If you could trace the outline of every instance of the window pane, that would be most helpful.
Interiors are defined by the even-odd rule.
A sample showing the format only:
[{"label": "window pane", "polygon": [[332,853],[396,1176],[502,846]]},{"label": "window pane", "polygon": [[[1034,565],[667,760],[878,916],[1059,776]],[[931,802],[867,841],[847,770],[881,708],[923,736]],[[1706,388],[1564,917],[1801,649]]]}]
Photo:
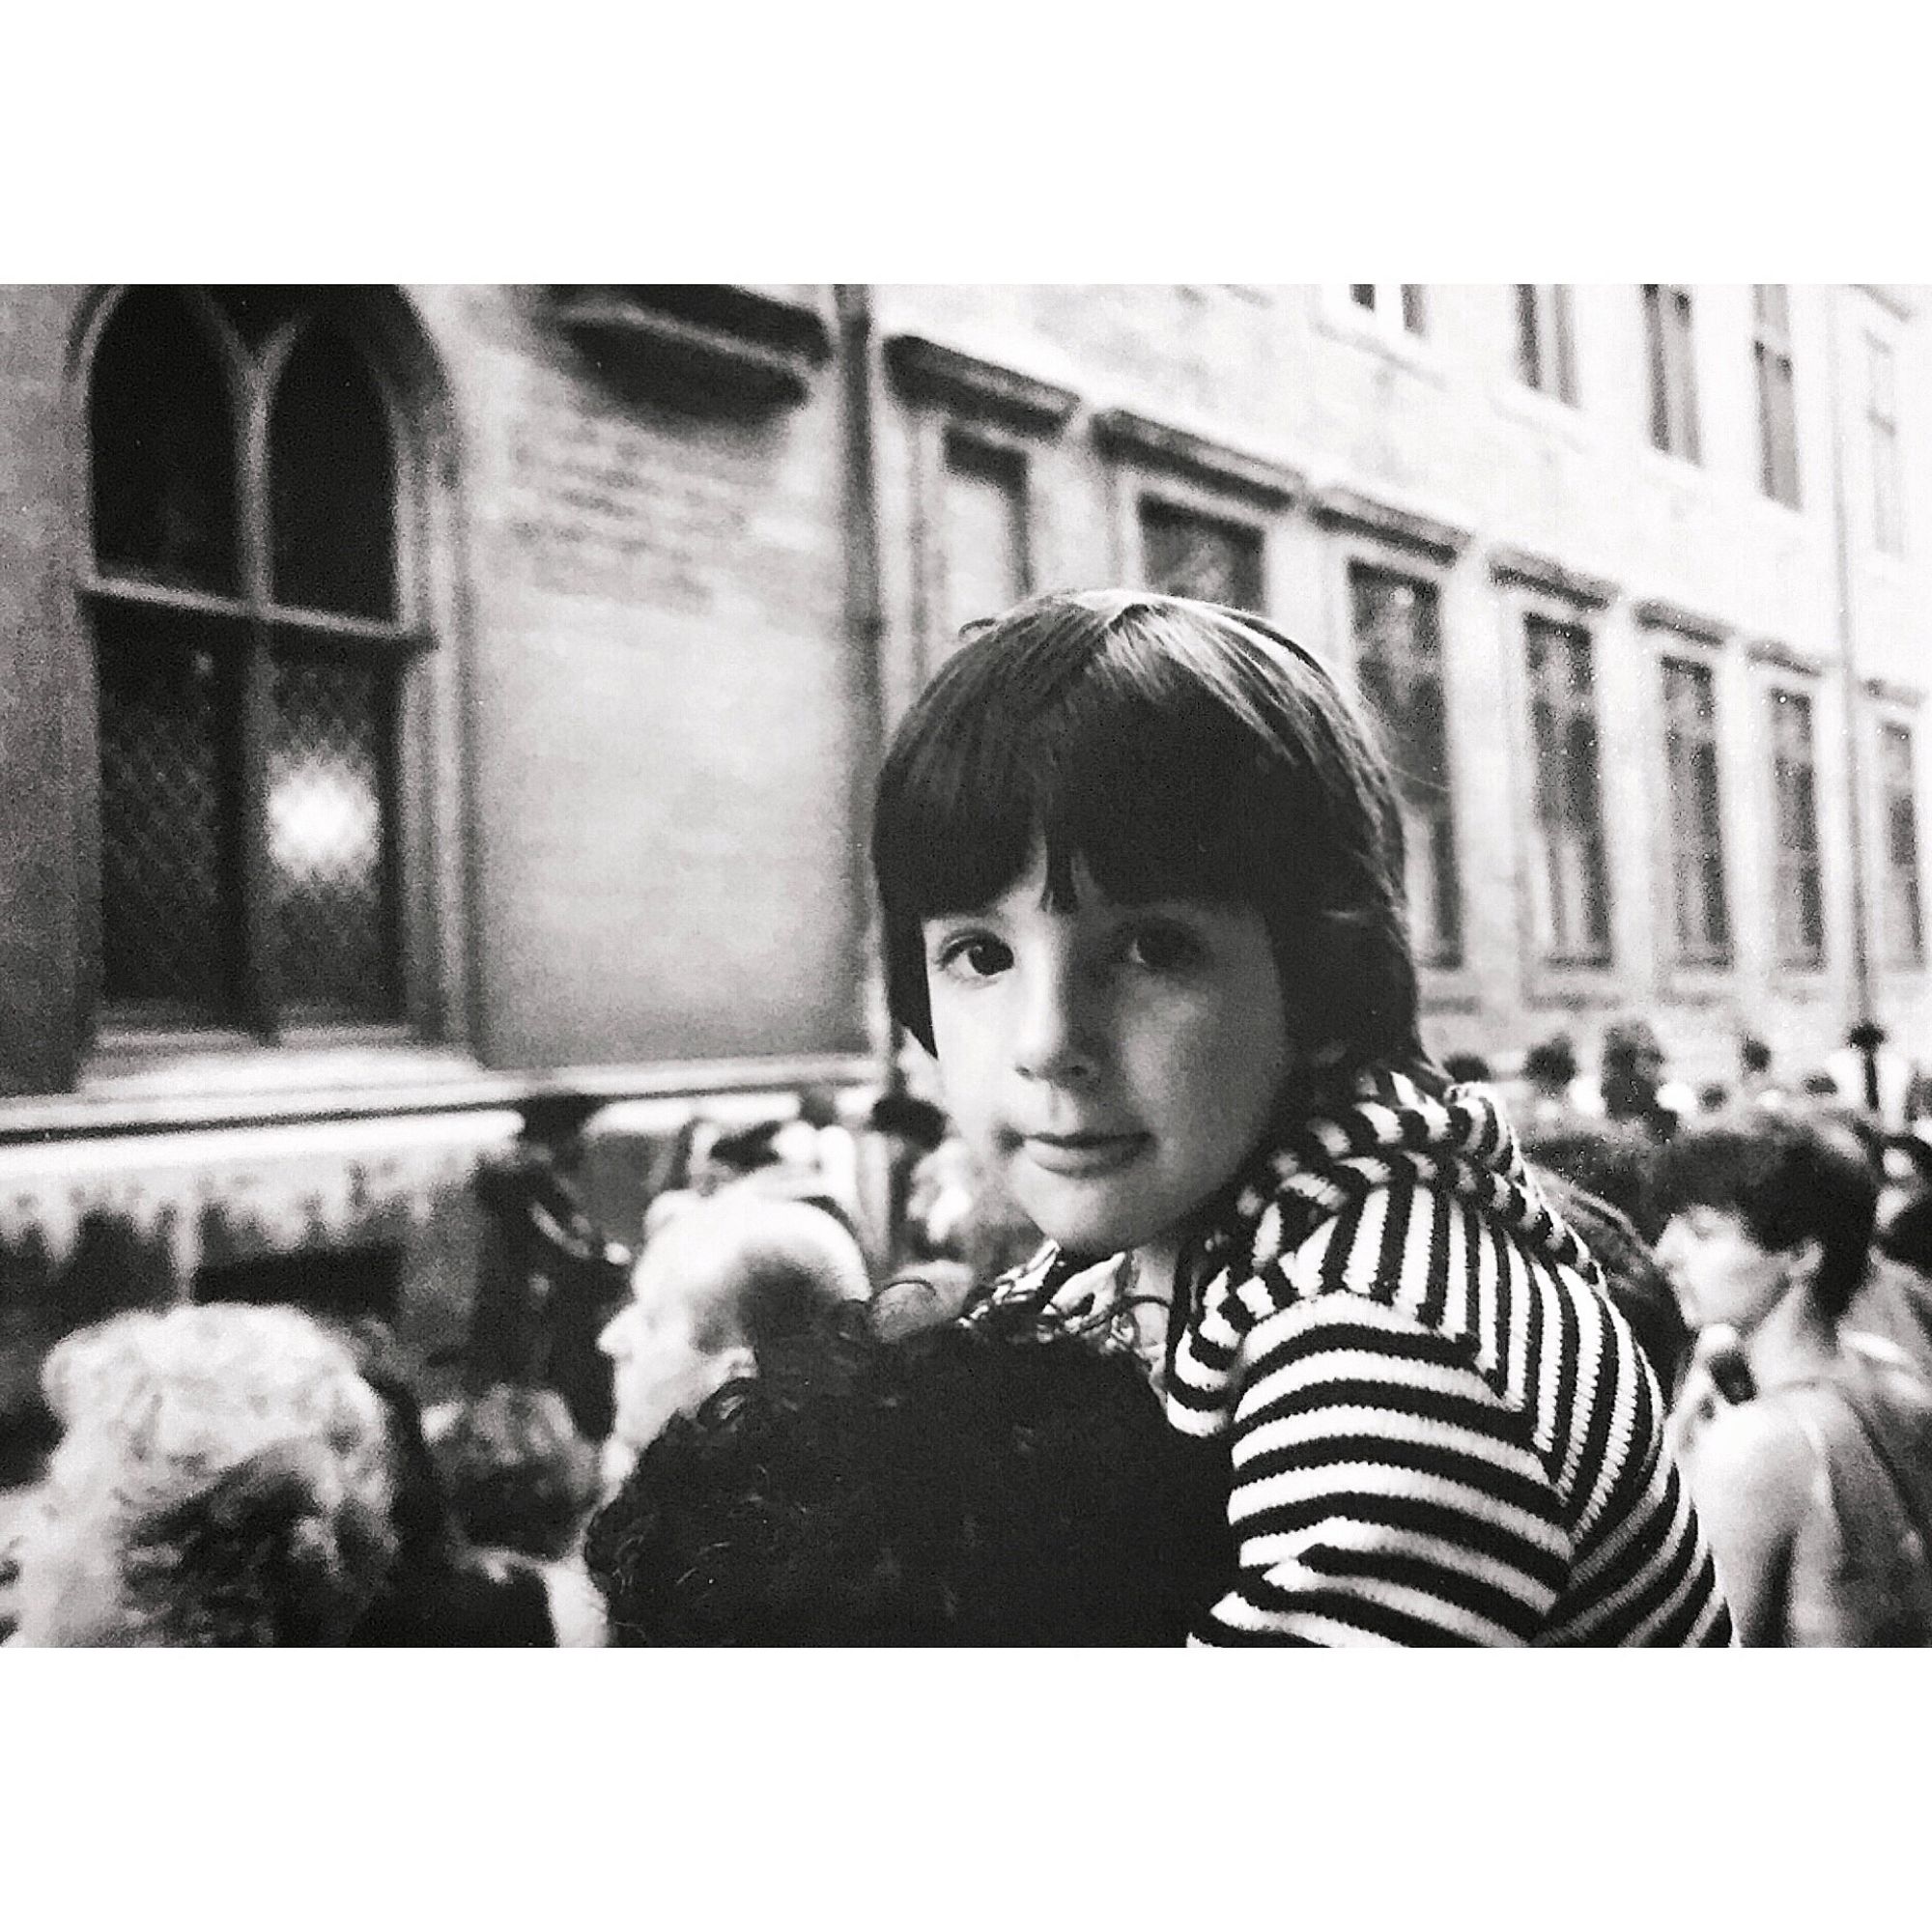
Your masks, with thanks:
[{"label": "window pane", "polygon": [[1155,500],[1144,500],[1140,510],[1146,574],[1151,587],[1171,594],[1192,597],[1259,611],[1264,602],[1262,534],[1258,529],[1221,523]]},{"label": "window pane", "polygon": [[1662,294],[1659,285],[1644,285],[1642,289],[1650,379],[1651,440],[1655,447],[1666,451],[1670,448],[1669,389],[1662,312]]},{"label": "window pane", "polygon": [[334,330],[316,329],[304,337],[288,363],[276,391],[270,429],[270,476],[274,595],[280,603],[351,615],[382,619],[395,615],[393,467],[388,422],[379,391],[359,354]]},{"label": "window pane", "polygon": [[1350,298],[1356,305],[1371,311],[1375,309],[1377,300],[1376,285],[1350,285]]},{"label": "window pane", "polygon": [[279,992],[285,1007],[304,1014],[375,1020],[394,1017],[399,1010],[398,928],[392,860],[394,674],[387,667],[363,659],[289,656],[275,663],[273,735],[268,753],[267,807]]},{"label": "window pane", "polygon": [[959,440],[949,440],[944,480],[944,544],[942,563],[945,584],[943,653],[952,648],[964,624],[995,616],[1025,595],[1027,588],[1025,473],[1022,458]]},{"label": "window pane", "polygon": [[1549,290],[1555,325],[1555,352],[1558,392],[1564,402],[1575,405],[1578,398],[1571,289],[1566,285],[1553,285]]},{"label": "window pane", "polygon": [[1533,285],[1517,285],[1518,361],[1520,378],[1530,387],[1541,387],[1543,382],[1541,354],[1538,330],[1538,289]]},{"label": "window pane", "polygon": [[239,1009],[240,911],[235,728],[240,697],[232,668],[239,663],[239,639],[199,621],[165,612],[102,610],[97,623],[99,708],[102,996],[109,1007],[151,1023],[207,1023],[232,1020]]},{"label": "window pane", "polygon": [[228,385],[215,346],[180,297],[161,289],[135,289],[121,300],[105,329],[95,359],[90,386],[91,485],[96,556],[102,573],[172,586],[233,594],[237,588],[235,422]]},{"label": "window pane", "polygon": [[1542,851],[1541,893],[1537,907],[1544,949],[1548,956],[1603,956],[1607,952],[1609,925],[1608,882],[1603,833],[1589,634],[1533,615],[1527,622],[1527,639],[1537,769],[1536,836]]},{"label": "window pane", "polygon": [[1404,325],[1409,331],[1420,334],[1427,330],[1427,305],[1425,285],[1400,285]]}]

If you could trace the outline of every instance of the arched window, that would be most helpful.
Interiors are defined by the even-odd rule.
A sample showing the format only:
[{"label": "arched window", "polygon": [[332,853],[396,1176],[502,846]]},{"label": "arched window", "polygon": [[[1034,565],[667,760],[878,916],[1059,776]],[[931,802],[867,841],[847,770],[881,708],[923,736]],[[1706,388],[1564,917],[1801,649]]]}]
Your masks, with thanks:
[{"label": "arched window", "polygon": [[271,1039],[291,1028],[394,1025],[408,1010],[400,765],[401,701],[412,661],[427,646],[404,539],[415,473],[394,394],[340,290],[137,288],[121,296],[99,328],[86,377],[91,526],[82,586],[96,655],[99,695],[100,1018],[117,1029],[241,1028]]}]

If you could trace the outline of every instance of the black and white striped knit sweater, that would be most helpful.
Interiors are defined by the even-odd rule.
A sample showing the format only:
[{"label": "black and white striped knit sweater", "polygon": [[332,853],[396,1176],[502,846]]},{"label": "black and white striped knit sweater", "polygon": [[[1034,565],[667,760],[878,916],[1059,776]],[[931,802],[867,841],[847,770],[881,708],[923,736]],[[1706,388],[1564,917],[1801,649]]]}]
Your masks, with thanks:
[{"label": "black and white striped knit sweater", "polygon": [[[1363,1073],[1348,1099],[1307,1122],[1241,1177],[1201,1242],[1191,1293],[1171,1325],[1164,1389],[1170,1422],[1185,1435],[1226,1440],[1237,1579],[1204,1620],[1197,1640],[1224,1644],[1724,1645],[1731,1626],[1687,1491],[1663,1444],[1661,1392],[1587,1250],[1548,1206],[1492,1094],[1478,1086],[1451,1087],[1431,1069]],[[1050,1248],[994,1291],[994,1304],[1048,1303],[1083,1267]]]}]

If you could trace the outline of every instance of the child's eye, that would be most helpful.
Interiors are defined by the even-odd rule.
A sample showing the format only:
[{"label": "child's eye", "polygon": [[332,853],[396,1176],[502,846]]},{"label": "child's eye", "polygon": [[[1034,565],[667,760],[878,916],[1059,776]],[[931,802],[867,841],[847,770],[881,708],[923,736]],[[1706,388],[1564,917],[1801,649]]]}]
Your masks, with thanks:
[{"label": "child's eye", "polygon": [[1185,926],[1168,921],[1152,921],[1134,925],[1125,936],[1124,954],[1130,964],[1154,972],[1175,972],[1194,966],[1203,958],[1205,950],[1200,938]]},{"label": "child's eye", "polygon": [[1012,959],[1010,949],[1002,941],[984,933],[967,933],[946,940],[938,950],[936,962],[939,969],[954,978],[969,982],[993,977],[1010,966]]}]

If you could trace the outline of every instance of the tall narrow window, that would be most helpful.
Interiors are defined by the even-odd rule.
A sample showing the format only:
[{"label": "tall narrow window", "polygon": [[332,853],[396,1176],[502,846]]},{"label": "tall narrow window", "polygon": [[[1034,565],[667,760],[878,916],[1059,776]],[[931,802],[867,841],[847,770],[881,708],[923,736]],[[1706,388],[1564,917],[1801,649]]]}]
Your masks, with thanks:
[{"label": "tall narrow window", "polygon": [[98,668],[100,826],[101,1017],[117,1028],[245,1028],[270,1039],[287,1026],[393,1023],[405,1009],[399,869],[398,711],[403,673],[425,639],[406,623],[399,588],[399,449],[385,391],[362,351],[299,292],[145,290],[121,298],[94,352],[88,392],[92,563],[82,579]]},{"label": "tall narrow window", "polygon": [[1571,290],[1568,285],[1517,285],[1518,372],[1523,384],[1574,406],[1578,402]]},{"label": "tall narrow window", "polygon": [[1358,683],[1382,724],[1397,771],[1405,824],[1411,927],[1417,952],[1427,963],[1446,967],[1460,962],[1462,942],[1461,896],[1448,767],[1437,590],[1434,584],[1356,563],[1349,571]]},{"label": "tall narrow window", "polygon": [[1824,941],[1822,876],[1816,804],[1815,757],[1810,698],[1796,692],[1776,687],[1770,694],[1776,849],[1775,911],[1776,951],[1780,965],[1812,969],[1823,964]]},{"label": "tall narrow window", "polygon": [[1025,595],[1029,586],[1026,468],[1023,455],[955,435],[948,435],[943,481],[944,650],[954,648],[963,626],[996,615]]},{"label": "tall narrow window", "polygon": [[1536,761],[1534,830],[1539,861],[1532,872],[1532,895],[1540,941],[1545,956],[1553,961],[1601,962],[1609,957],[1609,891],[1602,815],[1598,744],[1590,635],[1582,628],[1533,615],[1527,620],[1527,659]]},{"label": "tall narrow window", "polygon": [[1889,345],[1868,337],[1868,397],[1867,415],[1874,491],[1873,536],[1877,548],[1889,554],[1902,554],[1905,547],[1894,357]]},{"label": "tall narrow window", "polygon": [[1721,839],[1714,677],[1703,664],[1666,658],[1663,669],[1675,952],[1681,962],[1719,965],[1729,957],[1729,941]]},{"label": "tall narrow window", "polygon": [[1356,306],[1385,319],[1390,327],[1417,335],[1426,334],[1428,327],[1428,305],[1426,285],[1405,284],[1349,284],[1350,300]]},{"label": "tall narrow window", "polygon": [[1800,502],[1796,429],[1795,397],[1788,295],[1785,285],[1755,285],[1753,351],[1759,412],[1761,459],[1761,486],[1766,496],[1794,507]]},{"label": "tall narrow window", "polygon": [[1651,441],[1660,449],[1693,462],[1700,460],[1693,357],[1691,292],[1680,285],[1642,285],[1649,369]]},{"label": "tall narrow window", "polygon": [[1263,609],[1264,592],[1262,531],[1257,527],[1215,519],[1153,498],[1143,498],[1139,511],[1146,580],[1151,587],[1166,593],[1204,599],[1260,612]]},{"label": "tall narrow window", "polygon": [[1909,726],[1889,723],[1881,728],[1880,747],[1885,878],[1885,921],[1887,958],[1895,966],[1922,965],[1924,950],[1913,740]]}]

